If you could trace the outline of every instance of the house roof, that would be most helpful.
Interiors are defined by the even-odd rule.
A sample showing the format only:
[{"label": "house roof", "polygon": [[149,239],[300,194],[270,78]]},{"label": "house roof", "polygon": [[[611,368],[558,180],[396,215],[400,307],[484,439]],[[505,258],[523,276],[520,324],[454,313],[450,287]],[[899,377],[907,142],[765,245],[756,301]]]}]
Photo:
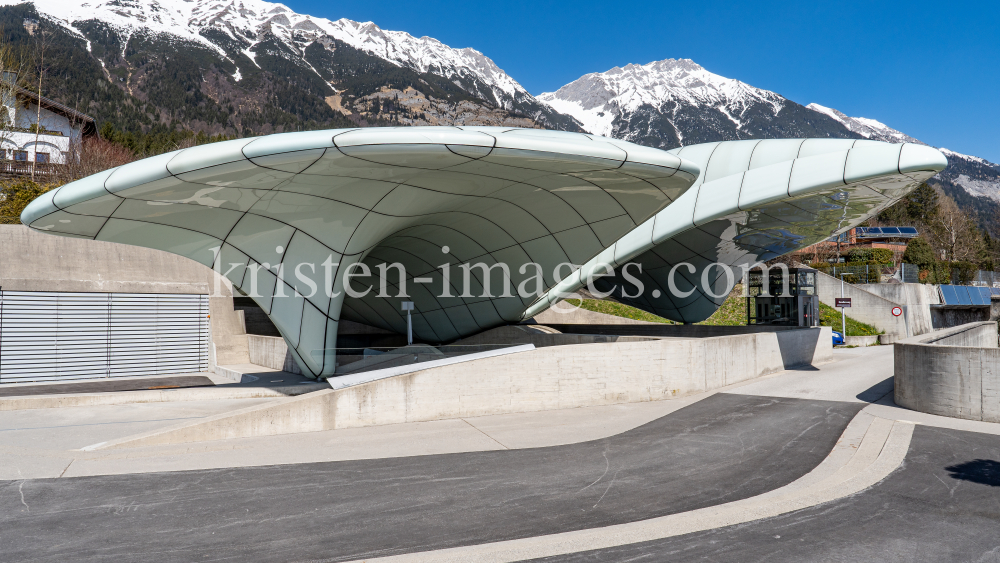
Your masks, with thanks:
[{"label": "house roof", "polygon": [[31,91],[24,88],[18,87],[17,94],[27,98],[44,108],[63,115],[67,118],[82,123],[82,133],[85,135],[97,135],[96,122],[94,118],[65,105]]}]

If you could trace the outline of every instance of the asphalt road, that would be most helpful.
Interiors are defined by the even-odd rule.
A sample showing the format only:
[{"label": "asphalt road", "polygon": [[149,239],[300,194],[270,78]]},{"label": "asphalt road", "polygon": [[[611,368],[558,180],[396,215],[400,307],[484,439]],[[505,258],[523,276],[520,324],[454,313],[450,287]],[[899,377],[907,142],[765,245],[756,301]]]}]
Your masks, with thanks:
[{"label": "asphalt road", "polygon": [[991,435],[917,425],[906,459],[900,468],[872,489],[823,505],[756,522],[663,540],[538,560],[549,563],[642,562],[746,562],[793,563],[818,561],[834,563],[879,562],[935,563],[952,562],[1000,563],[1000,438]]},{"label": "asphalt road", "polygon": [[830,451],[847,424],[865,404],[742,395],[718,394],[627,432],[596,441],[555,447],[370,460],[110,476],[0,482],[0,559],[4,561],[336,561],[505,540],[627,522],[691,510],[754,496],[787,484],[814,468]]}]

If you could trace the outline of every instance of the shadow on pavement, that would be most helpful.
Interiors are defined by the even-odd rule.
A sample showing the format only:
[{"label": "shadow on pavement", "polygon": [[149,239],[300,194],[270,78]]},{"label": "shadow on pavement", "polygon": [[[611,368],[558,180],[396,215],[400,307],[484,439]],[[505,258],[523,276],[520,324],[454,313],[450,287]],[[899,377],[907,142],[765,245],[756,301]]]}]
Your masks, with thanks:
[{"label": "shadow on pavement", "polygon": [[981,459],[971,461],[946,467],[950,477],[954,479],[964,480],[995,487],[1000,487],[1000,462],[992,460]]},{"label": "shadow on pavement", "polygon": [[875,403],[893,391],[894,387],[893,377],[891,376],[861,392],[855,397],[859,400],[870,403]]}]

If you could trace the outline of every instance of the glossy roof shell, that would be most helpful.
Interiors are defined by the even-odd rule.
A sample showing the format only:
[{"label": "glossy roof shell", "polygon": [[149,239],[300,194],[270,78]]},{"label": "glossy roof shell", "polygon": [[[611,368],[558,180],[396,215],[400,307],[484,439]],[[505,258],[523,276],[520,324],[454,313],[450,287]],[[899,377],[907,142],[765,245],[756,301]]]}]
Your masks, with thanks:
[{"label": "glossy roof shell", "polygon": [[[704,170],[692,188],[665,209],[615,243],[562,282],[525,312],[527,318],[549,307],[552,303],[590,283],[597,292],[610,292],[617,300],[678,322],[699,322],[709,317],[726,298],[724,270],[709,265],[722,263],[735,269],[761,262],[805,247],[851,229],[889,206],[948,165],[943,153],[933,148],[915,144],[896,144],[854,139],[780,139],[715,142],[669,150]],[[645,287],[637,298],[638,287],[620,275],[608,276],[602,264],[617,268],[629,262],[641,263],[643,271],[629,270]],[[680,265],[673,275],[675,291],[669,289],[670,271],[681,262],[693,265],[694,271]]]},{"label": "glossy roof shell", "polygon": [[[532,300],[518,297],[440,297],[442,264],[509,263],[514,287],[531,274],[516,271],[518,265],[535,261],[546,271],[545,288],[557,285],[551,274],[557,263],[584,263],[682,196],[697,179],[701,169],[683,157],[621,141],[574,133],[495,127],[413,127],[295,132],[209,144],[152,157],[79,180],[41,196],[25,209],[21,220],[32,228],[58,235],[138,245],[179,254],[217,269],[260,304],[274,322],[306,374],[327,375],[334,373],[337,324],[342,317],[402,332],[406,325],[399,298],[344,297],[340,271],[358,261],[371,267],[394,262],[404,263],[409,280],[407,289],[416,305],[413,330],[420,341],[446,342],[522,318]],[[323,285],[323,262],[336,263],[337,298],[311,288]],[[478,295],[486,282],[497,288],[504,282],[498,269],[490,272],[491,280],[475,277],[471,293]],[[463,294],[457,274],[451,281],[453,295]],[[433,279],[428,286],[412,282],[414,277]]]}]

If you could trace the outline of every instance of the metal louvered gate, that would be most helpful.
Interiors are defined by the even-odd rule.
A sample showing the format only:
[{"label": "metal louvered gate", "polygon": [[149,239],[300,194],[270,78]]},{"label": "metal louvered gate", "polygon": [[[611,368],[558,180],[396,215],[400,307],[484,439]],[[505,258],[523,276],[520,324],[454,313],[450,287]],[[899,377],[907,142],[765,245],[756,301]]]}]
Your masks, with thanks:
[{"label": "metal louvered gate", "polygon": [[209,308],[207,295],[175,294],[72,293],[7,291],[0,290],[0,383],[171,374],[204,371],[208,370]]}]

